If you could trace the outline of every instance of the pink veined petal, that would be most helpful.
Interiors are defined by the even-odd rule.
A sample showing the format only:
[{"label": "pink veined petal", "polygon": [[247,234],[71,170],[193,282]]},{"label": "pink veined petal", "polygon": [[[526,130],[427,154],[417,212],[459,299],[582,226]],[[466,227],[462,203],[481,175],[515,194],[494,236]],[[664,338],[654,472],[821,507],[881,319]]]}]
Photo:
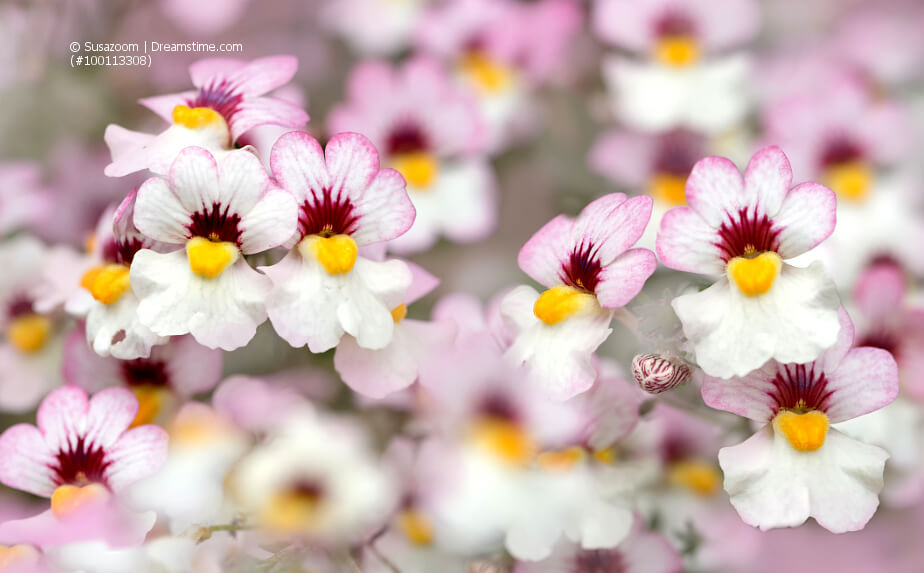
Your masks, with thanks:
[{"label": "pink veined petal", "polygon": [[695,164],[686,183],[686,199],[689,206],[711,226],[717,228],[726,220],[728,214],[737,212],[744,188],[744,180],[740,172],[733,162],[723,157],[706,157]]},{"label": "pink veined petal", "polygon": [[775,376],[777,364],[772,361],[767,365],[744,376],[725,379],[708,376],[704,376],[701,390],[702,398],[706,404],[713,408],[730,412],[760,422],[766,422],[772,419],[776,412],[776,405],[770,394],[773,388],[772,378]]},{"label": "pink veined petal", "polygon": [[774,218],[775,227],[780,228],[779,238],[780,242],[779,253],[783,259],[790,259],[809,251],[823,241],[833,232],[836,222],[836,196],[834,192],[819,183],[808,182],[801,184],[790,190],[783,202],[781,209]]},{"label": "pink veined petal", "polygon": [[243,59],[225,58],[206,58],[192,63],[189,67],[189,72],[193,85],[197,87],[202,87],[208,84],[212,80],[221,77],[229,77],[249,64]]},{"label": "pink veined petal", "polygon": [[138,100],[140,104],[146,107],[155,113],[167,122],[173,124],[173,111],[176,106],[181,105],[186,105],[188,101],[195,98],[197,94],[196,90],[145,98]]},{"label": "pink veined petal", "polygon": [[254,208],[272,187],[272,183],[261,161],[250,151],[241,149],[231,152],[222,158],[219,167],[219,188],[218,199],[223,207],[236,214],[243,217]]},{"label": "pink veined petal", "polygon": [[312,190],[319,190],[330,187],[331,180],[320,143],[308,134],[301,132],[289,132],[280,137],[273,146],[270,157],[270,164],[274,175],[281,185],[288,191],[293,194],[299,204],[312,196]]},{"label": "pink veined petal", "polygon": [[753,155],[749,162],[745,172],[745,194],[741,203],[741,207],[749,207],[749,212],[772,217],[779,211],[792,183],[792,170],[788,159],[779,147],[769,146],[763,148]]},{"label": "pink veined petal", "polygon": [[572,230],[574,226],[574,220],[564,215],[559,215],[547,223],[528,240],[521,249],[518,256],[518,266],[529,276],[547,288],[561,283],[562,262],[568,255],[571,244]]},{"label": "pink veined petal", "polygon": [[167,457],[168,435],[166,431],[156,425],[144,425],[132,429],[124,433],[106,452],[107,458],[111,463],[107,468],[104,476],[107,482],[114,491],[118,491],[131,484],[158,471],[164,464]]},{"label": "pink veined petal", "polygon": [[18,424],[7,429],[0,437],[0,482],[7,486],[48,498],[55,489],[55,474],[51,468],[56,462],[55,453],[47,444],[45,438],[37,428],[29,424]]},{"label": "pink veined petal", "polygon": [[608,265],[604,266],[599,276],[600,280],[595,290],[595,294],[602,308],[615,308],[624,306],[640,292],[648,278],[653,274],[657,267],[657,260],[653,252],[647,249],[637,248],[625,252]]},{"label": "pink veined petal", "polygon": [[414,223],[416,216],[416,210],[407,193],[404,178],[395,169],[383,169],[378,172],[365,190],[360,194],[353,196],[354,206],[360,216],[359,229],[352,234],[358,245],[362,245],[394,239],[406,233]]},{"label": "pink veined petal", "polygon": [[100,391],[90,399],[86,420],[86,427],[85,436],[88,443],[94,443],[106,448],[115,443],[119,437],[131,424],[137,414],[139,406],[137,398],[129,390],[119,387],[114,387]]},{"label": "pink veined petal", "polygon": [[695,273],[719,275],[724,273],[724,264],[721,258],[721,252],[717,244],[720,239],[715,228],[710,226],[699,214],[689,207],[677,207],[669,211],[662,217],[660,229],[656,241],[657,255],[666,266],[678,270]]},{"label": "pink veined petal", "polygon": [[50,393],[42,402],[37,412],[36,418],[38,427],[45,437],[45,441],[50,449],[55,451],[74,440],[86,430],[86,418],[89,407],[89,402],[87,394],[84,390],[75,386],[64,386]]},{"label": "pink veined petal", "polygon": [[580,244],[587,240],[594,246],[601,264],[607,265],[631,246],[641,237],[650,219],[653,202],[652,198],[646,195],[633,197],[626,199],[624,194],[610,194],[594,201],[585,208],[575,222],[573,233],[575,243]]},{"label": "pink veined petal", "polygon": [[834,373],[829,373],[829,389],[833,390],[826,413],[833,423],[850,419],[876,410],[890,403],[896,398],[899,388],[897,364],[890,353],[882,349],[867,347],[851,349]]},{"label": "pink veined petal", "polygon": [[293,103],[281,99],[270,97],[260,97],[243,100],[237,108],[230,123],[231,138],[236,141],[243,134],[256,127],[269,124],[295,128],[303,128],[308,122],[310,117],[302,108]]},{"label": "pink veined petal", "polygon": [[298,219],[297,205],[291,194],[282,189],[269,189],[253,208],[244,215],[240,223],[241,233],[241,251],[246,254],[262,252],[281,244],[293,236],[297,229]]},{"label": "pink veined petal", "polygon": [[229,75],[228,79],[236,92],[248,97],[260,96],[286,84],[294,77],[298,67],[298,60],[294,56],[280,55],[256,59]]},{"label": "pink veined petal", "polygon": [[182,203],[178,195],[171,187],[167,180],[159,177],[153,177],[144,182],[139,189],[134,211],[133,221],[138,230],[154,240],[175,244],[183,244],[189,236],[190,212]]},{"label": "pink veined petal", "polygon": [[413,303],[422,298],[434,290],[440,284],[440,280],[420,266],[411,262],[406,263],[411,272],[412,278],[412,282],[405,295],[404,303],[409,304]]},{"label": "pink veined petal", "polygon": [[894,264],[877,264],[865,271],[857,281],[853,293],[853,298],[859,308],[865,316],[874,321],[882,320],[899,311],[907,291],[906,277],[899,266]]},{"label": "pink veined petal", "polygon": [[325,148],[325,157],[331,179],[331,187],[333,192],[344,192],[351,200],[366,191],[373,179],[378,173],[380,168],[378,151],[368,138],[360,134],[347,132],[338,134],[331,138]]},{"label": "pink veined petal", "polygon": [[187,212],[192,213],[206,208],[210,208],[221,199],[220,193],[218,165],[213,155],[205,149],[200,147],[188,147],[183,149],[173,162],[169,171],[170,186],[174,189],[178,198]]}]

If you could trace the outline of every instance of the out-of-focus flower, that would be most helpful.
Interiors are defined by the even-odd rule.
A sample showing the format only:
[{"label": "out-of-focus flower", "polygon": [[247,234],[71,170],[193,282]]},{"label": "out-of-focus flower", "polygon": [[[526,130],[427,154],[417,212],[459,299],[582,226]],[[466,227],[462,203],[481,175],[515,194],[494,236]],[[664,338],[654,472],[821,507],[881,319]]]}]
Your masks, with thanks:
[{"label": "out-of-focus flower", "polygon": [[347,102],[333,110],[327,123],[331,132],[354,131],[367,135],[382,154],[385,164],[399,171],[407,182],[408,193],[417,211],[416,219],[408,232],[389,243],[389,248],[396,252],[414,252],[429,249],[442,234],[457,242],[470,242],[482,239],[495,229],[497,212],[494,175],[487,160],[478,154],[483,144],[482,124],[473,100],[451,82],[447,73],[437,61],[423,57],[412,59],[396,70],[381,62],[366,62],[355,69],[349,80]]},{"label": "out-of-focus flower", "polygon": [[112,154],[112,162],[105,170],[106,176],[117,177],[145,169],[165,175],[182,149],[191,146],[203,147],[219,158],[232,151],[239,137],[252,128],[267,124],[301,127],[308,121],[308,115],[298,107],[284,100],[263,95],[289,82],[298,67],[294,57],[276,56],[247,62],[233,59],[205,59],[190,65],[190,75],[196,90],[144,99],[140,102],[172,125],[163,132],[155,135],[130,131],[117,125],[107,127],[105,138]]},{"label": "out-of-focus flower", "polygon": [[287,238],[288,254],[276,265],[261,268],[273,283],[267,302],[267,313],[277,333],[294,347],[307,346],[313,352],[323,352],[337,345],[345,333],[352,335],[361,348],[383,349],[392,339],[396,323],[390,310],[399,305],[412,280],[411,271],[399,260],[377,261],[362,255],[358,248],[394,239],[406,231],[414,221],[414,208],[409,199],[401,175],[393,169],[379,169],[379,154],[367,138],[354,132],[335,135],[323,150],[318,142],[307,134],[294,132],[282,136],[273,148],[271,160],[273,171],[280,184],[295,197],[298,207],[298,226]]},{"label": "out-of-focus flower", "polygon": [[587,390],[593,384],[596,374],[592,361],[593,352],[611,333],[609,325],[614,309],[624,306],[636,296],[657,265],[654,253],[645,249],[631,249],[642,234],[650,218],[652,200],[648,197],[626,198],[625,194],[610,194],[591,202],[576,219],[561,215],[549,222],[526,243],[519,253],[518,262],[521,269],[548,289],[540,295],[532,287],[522,286],[515,289],[504,298],[501,311],[518,335],[507,353],[516,363],[526,363],[537,390],[561,400]]},{"label": "out-of-focus flower", "polygon": [[207,0],[191,3],[180,0],[159,0],[161,11],[177,26],[195,35],[205,35],[212,36],[232,26],[239,20],[246,10],[250,0]]},{"label": "out-of-focus flower", "polygon": [[798,268],[783,262],[810,250],[830,235],[835,225],[836,194],[818,183],[804,183],[792,188],[792,172],[787,158],[779,148],[767,147],[754,154],[743,177],[731,160],[712,156],[697,163],[686,184],[687,207],[674,208],[664,216],[657,241],[658,255],[668,267],[689,272],[722,276],[705,291],[678,296],[671,304],[683,324],[683,331],[695,348],[697,362],[707,374],[720,377],[741,376],[764,364],[771,357],[783,363],[811,361],[836,341],[839,325],[836,312],[840,305],[835,287],[819,262],[807,268]]},{"label": "out-of-focus flower", "polygon": [[45,247],[34,238],[23,235],[14,238],[0,244],[0,267],[3,271],[0,275],[0,329],[5,337],[0,342],[0,409],[8,411],[24,411],[35,406],[48,390],[60,384],[60,356],[62,336],[59,323],[54,316],[39,313],[35,306],[36,300],[35,288],[40,285],[43,262],[46,252]]},{"label": "out-of-focus flower", "polygon": [[322,4],[322,20],[327,27],[343,36],[348,43],[361,54],[379,56],[392,55],[407,47],[429,0],[412,0],[397,2],[389,0],[328,0]]},{"label": "out-of-focus flower", "polygon": [[0,236],[5,235],[13,231],[28,227],[38,221],[47,211],[51,206],[51,198],[41,182],[41,176],[38,166],[28,163],[18,163],[6,162],[0,164]]},{"label": "out-of-focus flower", "polygon": [[863,527],[875,511],[883,484],[882,473],[888,453],[881,449],[850,438],[830,426],[876,410],[892,402],[898,394],[898,373],[894,358],[884,350],[870,347],[852,348],[855,330],[845,310],[838,315],[841,325],[837,343],[808,364],[783,364],[774,360],[745,376],[727,380],[705,377],[702,390],[703,399],[710,406],[735,413],[766,425],[744,443],[720,451],[719,460],[725,475],[725,486],[735,507],[745,522],[762,530],[799,525],[811,516],[822,526],[833,532],[854,531]]},{"label": "out-of-focus flower", "polygon": [[254,336],[257,326],[266,319],[265,301],[271,287],[270,280],[249,266],[243,255],[262,252],[281,244],[292,235],[297,223],[296,204],[289,193],[275,186],[258,159],[247,150],[239,150],[226,154],[219,163],[206,149],[191,147],[182,151],[171,167],[169,179],[154,177],[145,182],[139,190],[135,205],[134,224],[145,236],[162,243],[184,247],[166,254],[143,248],[134,255],[129,276],[132,288],[139,299],[136,316],[157,335],[168,336],[191,333],[199,343],[209,347],[230,350],[243,346]]},{"label": "out-of-focus flower", "polygon": [[382,520],[394,503],[392,485],[387,475],[381,471],[358,429],[345,420],[327,417],[306,408],[292,414],[277,432],[246,456],[236,467],[233,474],[233,490],[243,508],[251,512],[258,523],[272,531],[318,541],[333,547],[354,543],[373,525]]}]

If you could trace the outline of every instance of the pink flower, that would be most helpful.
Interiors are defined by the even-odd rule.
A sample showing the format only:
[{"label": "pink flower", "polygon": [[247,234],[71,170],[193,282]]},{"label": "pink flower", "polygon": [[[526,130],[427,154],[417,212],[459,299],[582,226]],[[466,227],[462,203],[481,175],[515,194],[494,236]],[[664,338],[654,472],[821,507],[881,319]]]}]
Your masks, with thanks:
[{"label": "pink flower", "polygon": [[565,399],[589,389],[597,376],[592,361],[593,351],[608,337],[613,310],[624,306],[638,294],[657,266],[655,255],[647,249],[629,248],[640,238],[650,218],[652,203],[651,197],[626,198],[625,194],[610,194],[596,200],[587,206],[575,220],[562,215],[550,221],[525,244],[519,253],[518,262],[521,269],[548,289],[541,295],[529,286],[519,287],[507,295],[502,303],[501,312],[518,335],[506,354],[516,362],[527,364],[534,382],[541,391],[558,399]]},{"label": "pink flower", "polygon": [[712,156],[697,162],[686,184],[687,207],[674,208],[663,217],[657,241],[657,252],[666,266],[682,271],[721,276],[708,290],[676,297],[671,304],[683,325],[684,333],[695,349],[697,362],[707,374],[724,377],[744,375],[772,358],[784,362],[809,362],[834,343],[838,332],[837,310],[840,305],[835,287],[819,263],[803,269],[782,262],[809,251],[832,233],[835,223],[836,197],[832,191],[817,183],[803,183],[791,189],[792,172],[787,158],[779,148],[769,146],[757,152],[750,161],[743,177],[731,160]]},{"label": "pink flower", "polygon": [[404,263],[398,260],[378,261],[367,258],[359,248],[397,238],[414,222],[415,210],[407,196],[401,175],[392,169],[380,169],[377,150],[368,139],[356,133],[342,133],[333,137],[324,151],[316,140],[304,133],[294,132],[281,136],[272,150],[271,165],[279,183],[294,196],[298,206],[297,228],[289,236],[286,244],[291,250],[278,264],[261,268],[273,283],[265,307],[278,335],[295,347],[307,345],[312,352],[323,352],[337,345],[344,333],[351,334],[362,348],[381,349],[390,343],[395,328],[391,312],[411,282],[411,274]]},{"label": "pink flower", "polygon": [[40,181],[40,171],[37,165],[26,163],[0,163],[0,234],[5,235],[11,232],[34,224],[43,216],[52,205],[50,196]]},{"label": "pink flower", "polygon": [[115,494],[136,481],[157,471],[166,460],[168,436],[162,428],[151,425],[129,428],[138,411],[138,402],[128,390],[117,388],[103,390],[89,399],[85,390],[72,386],[65,386],[50,393],[43,401],[37,413],[38,427],[27,424],[18,424],[7,429],[0,437],[0,483],[43,497],[51,497],[53,510],[59,502],[65,504],[78,501],[75,488],[101,487]]},{"label": "pink flower", "polygon": [[484,143],[482,121],[473,99],[452,83],[446,71],[437,61],[422,57],[411,60],[396,70],[382,62],[366,62],[357,67],[350,76],[348,87],[348,101],[332,110],[328,123],[330,132],[353,131],[364,133],[381,152],[385,164],[398,170],[407,182],[407,190],[418,213],[409,231],[389,244],[389,248],[397,252],[415,252],[429,249],[442,234],[457,242],[470,242],[482,239],[495,229],[497,214],[494,175],[487,161],[478,154]]},{"label": "pink flower", "polygon": [[725,487],[733,504],[745,522],[762,530],[800,525],[810,516],[827,529],[835,533],[861,529],[876,510],[887,452],[849,437],[829,426],[875,411],[892,402],[898,394],[898,371],[895,361],[887,351],[869,347],[851,348],[854,340],[854,328],[845,310],[839,313],[841,328],[836,344],[813,361],[805,364],[784,364],[774,360],[743,377],[724,380],[706,376],[702,389],[703,400],[710,406],[737,414],[766,425],[744,443],[720,450],[719,461],[725,475]]},{"label": "pink flower", "polygon": [[297,60],[290,56],[274,56],[249,62],[233,59],[205,59],[190,65],[190,75],[196,90],[143,99],[141,103],[159,115],[172,126],[156,136],[127,130],[117,125],[107,126],[105,138],[112,154],[112,163],[105,169],[106,176],[117,177],[145,169],[164,175],[182,149],[189,146],[201,146],[218,155],[231,151],[240,136],[254,127],[269,124],[301,128],[308,120],[308,115],[294,104],[263,95],[287,83],[295,75]]}]

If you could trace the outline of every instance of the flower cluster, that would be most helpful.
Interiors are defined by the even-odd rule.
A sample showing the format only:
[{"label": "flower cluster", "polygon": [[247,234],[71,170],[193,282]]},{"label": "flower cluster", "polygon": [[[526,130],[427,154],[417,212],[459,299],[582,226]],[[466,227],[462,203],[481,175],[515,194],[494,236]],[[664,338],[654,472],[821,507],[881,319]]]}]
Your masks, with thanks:
[{"label": "flower cluster", "polygon": [[[922,223],[906,101],[920,75],[922,9],[907,3],[840,8],[829,40],[793,54],[780,29],[798,22],[754,0],[326,0],[313,8],[164,0],[142,10],[132,5],[98,25],[138,26],[134,19],[208,36],[245,21],[262,45],[281,45],[294,55],[176,60],[159,72],[100,71],[98,113],[84,136],[96,146],[61,147],[45,166],[23,160],[0,165],[0,573],[191,573],[253,571],[409,573],[677,573],[684,571],[916,570],[873,551],[856,557],[848,547],[908,533],[924,500],[924,308],[920,301]],[[48,81],[70,82],[49,61],[1,66],[0,91],[45,98]],[[0,32],[26,47],[29,25],[85,25],[20,7],[0,7]],[[144,123],[123,88],[156,120],[152,132],[128,130]]]}]

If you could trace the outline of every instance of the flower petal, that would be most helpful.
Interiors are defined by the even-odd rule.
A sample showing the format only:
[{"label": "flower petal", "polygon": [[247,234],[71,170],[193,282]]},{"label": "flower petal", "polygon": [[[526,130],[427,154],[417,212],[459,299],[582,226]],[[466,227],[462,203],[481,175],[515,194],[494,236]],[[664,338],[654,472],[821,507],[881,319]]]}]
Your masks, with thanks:
[{"label": "flower petal", "polygon": [[178,195],[171,187],[167,180],[159,177],[154,177],[145,181],[139,189],[133,218],[135,226],[145,235],[155,240],[175,244],[183,244],[189,236],[190,212],[183,204]]},{"label": "flower petal", "polygon": [[729,215],[736,213],[742,205],[741,200],[745,195],[744,179],[735,164],[728,159],[721,157],[708,157],[698,161],[694,166],[686,183],[686,199],[689,206],[713,228],[719,228]]},{"label": "flower petal", "polygon": [[779,236],[780,245],[779,252],[783,259],[793,258],[810,250],[830,236],[835,227],[837,202],[835,193],[821,184],[808,182],[798,185],[787,193],[780,210],[774,218],[775,226],[781,228]]},{"label": "flower petal", "polygon": [[596,248],[601,264],[607,265],[639,240],[642,235],[650,219],[653,203],[652,198],[646,195],[626,198],[624,194],[609,194],[594,201],[585,207],[575,222],[573,232],[573,244],[580,244],[586,239]]},{"label": "flower petal", "polygon": [[636,248],[624,252],[611,263],[603,268],[599,276],[600,281],[595,290],[595,294],[602,308],[615,308],[624,306],[640,292],[648,278],[653,274],[657,266],[657,260],[654,253],[646,249]]},{"label": "flower petal", "polygon": [[36,427],[28,424],[17,424],[5,430],[0,438],[0,482],[9,487],[45,497],[50,497],[55,488],[55,472],[51,469],[56,463],[55,452],[49,447],[44,436]]},{"label": "flower petal", "polygon": [[749,207],[749,212],[772,217],[778,212],[790,188],[793,176],[789,160],[778,146],[769,146],[761,149],[751,157],[746,169],[744,178],[745,192],[741,207]]},{"label": "flower petal", "polygon": [[246,254],[256,253],[268,250],[284,243],[296,233],[298,221],[298,213],[295,201],[291,194],[282,189],[270,188],[242,218],[239,227],[241,231],[241,251]]},{"label": "flower petal", "polygon": [[86,427],[84,435],[88,443],[95,443],[107,450],[131,424],[137,414],[139,406],[137,398],[129,390],[119,387],[113,387],[98,392],[90,399],[86,417]]},{"label": "flower petal", "polygon": [[571,234],[574,223],[572,219],[563,215],[559,215],[547,223],[528,240],[521,249],[518,256],[518,265],[529,276],[547,288],[561,283],[562,262],[567,256],[571,247]]},{"label": "flower petal", "polygon": [[112,489],[117,492],[137,481],[152,474],[160,469],[166,461],[168,450],[168,436],[166,431],[155,425],[144,425],[132,429],[124,433],[107,451],[107,459],[111,462],[105,473],[105,478]]},{"label": "flower petal", "polygon": [[874,411],[890,403],[897,397],[899,389],[898,368],[894,359],[889,352],[879,348],[864,347],[851,349],[835,371],[828,374],[829,386],[833,393],[830,399],[830,404],[826,412],[832,423],[843,421]]},{"label": "flower petal", "polygon": [[663,216],[656,242],[656,250],[662,262],[667,266],[674,269],[688,272],[718,275],[724,273],[725,265],[721,258],[721,251],[718,245],[719,238],[715,228],[710,226],[699,214],[689,207],[679,207],[670,210]]}]

